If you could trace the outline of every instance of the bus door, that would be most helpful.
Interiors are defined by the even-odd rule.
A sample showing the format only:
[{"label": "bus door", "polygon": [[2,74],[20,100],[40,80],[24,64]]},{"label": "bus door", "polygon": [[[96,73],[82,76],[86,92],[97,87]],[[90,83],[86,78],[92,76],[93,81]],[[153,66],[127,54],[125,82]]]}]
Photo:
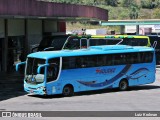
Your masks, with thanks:
[{"label": "bus door", "polygon": [[80,49],[83,48],[88,48],[89,46],[89,42],[88,44],[89,40],[88,42],[87,38],[81,38],[80,41]]},{"label": "bus door", "polygon": [[60,58],[54,58],[52,59],[51,59],[48,61],[49,65],[47,68],[47,82],[51,82],[56,80],[58,78],[60,67],[59,69],[60,65]]}]

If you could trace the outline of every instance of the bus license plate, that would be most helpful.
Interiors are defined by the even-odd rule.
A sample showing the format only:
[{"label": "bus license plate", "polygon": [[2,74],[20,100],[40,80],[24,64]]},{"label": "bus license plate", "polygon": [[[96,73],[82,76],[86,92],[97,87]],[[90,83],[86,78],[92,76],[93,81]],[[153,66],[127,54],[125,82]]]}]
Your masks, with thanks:
[{"label": "bus license plate", "polygon": [[30,89],[30,93],[33,93],[35,91],[31,90]]}]

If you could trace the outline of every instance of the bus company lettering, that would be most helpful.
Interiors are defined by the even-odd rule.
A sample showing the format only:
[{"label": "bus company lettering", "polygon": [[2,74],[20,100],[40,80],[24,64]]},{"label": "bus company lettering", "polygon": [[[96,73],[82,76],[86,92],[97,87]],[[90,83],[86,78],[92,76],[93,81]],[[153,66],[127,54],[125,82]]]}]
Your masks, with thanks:
[{"label": "bus company lettering", "polygon": [[99,74],[111,74],[115,72],[116,68],[101,69],[99,67],[97,70],[96,68],[96,73]]}]

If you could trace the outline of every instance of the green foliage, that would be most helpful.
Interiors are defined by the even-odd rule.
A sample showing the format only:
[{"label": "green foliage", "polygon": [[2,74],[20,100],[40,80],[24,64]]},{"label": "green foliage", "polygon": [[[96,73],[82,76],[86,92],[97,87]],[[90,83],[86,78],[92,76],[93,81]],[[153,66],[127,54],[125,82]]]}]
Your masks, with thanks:
[{"label": "green foliage", "polygon": [[157,8],[153,10],[153,16],[151,16],[155,19],[159,19],[160,17],[160,8]]},{"label": "green foliage", "polygon": [[150,8],[151,6],[151,1],[149,0],[141,0],[141,4],[142,8]]},{"label": "green foliage", "polygon": [[105,0],[106,4],[112,6],[116,7],[117,5],[118,7],[118,0]]},{"label": "green foliage", "polygon": [[131,5],[132,3],[133,5],[134,0],[121,0],[121,6],[123,7],[127,7]]},{"label": "green foliage", "polygon": [[136,3],[137,2],[133,1],[132,2],[130,5],[130,19],[137,19],[138,17],[138,15],[140,8]]},{"label": "green foliage", "polygon": [[141,4],[142,8],[152,9],[155,8],[159,7],[160,1],[160,0],[141,0]]}]

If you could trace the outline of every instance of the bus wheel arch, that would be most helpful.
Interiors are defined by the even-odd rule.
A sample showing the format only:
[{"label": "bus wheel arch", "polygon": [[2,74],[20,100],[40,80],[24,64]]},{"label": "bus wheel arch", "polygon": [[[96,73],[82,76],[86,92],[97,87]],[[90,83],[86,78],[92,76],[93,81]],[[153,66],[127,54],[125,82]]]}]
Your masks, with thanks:
[{"label": "bus wheel arch", "polygon": [[73,96],[74,94],[74,88],[72,84],[66,84],[63,88],[62,95],[65,97],[69,96]]},{"label": "bus wheel arch", "polygon": [[119,89],[120,91],[124,91],[128,89],[129,86],[128,79],[124,78],[120,80],[119,85]]}]

